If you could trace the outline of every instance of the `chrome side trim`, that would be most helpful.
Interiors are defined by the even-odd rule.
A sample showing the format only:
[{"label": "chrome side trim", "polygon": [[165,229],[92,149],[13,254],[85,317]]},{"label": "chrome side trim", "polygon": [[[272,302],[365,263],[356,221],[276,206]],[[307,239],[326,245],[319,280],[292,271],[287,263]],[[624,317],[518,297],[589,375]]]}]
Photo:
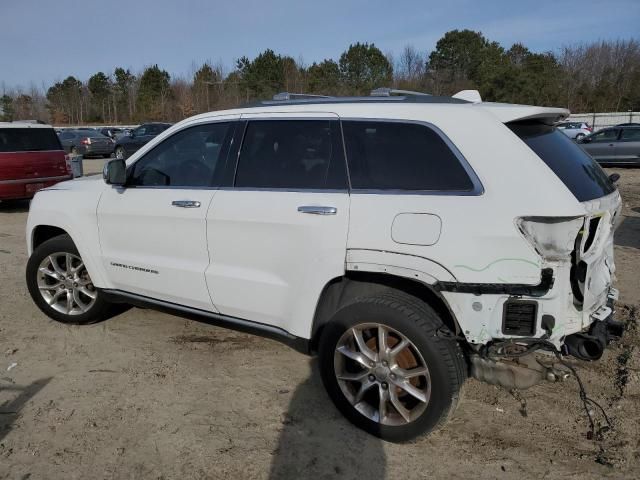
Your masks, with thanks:
[{"label": "chrome side trim", "polygon": [[0,180],[0,185],[17,184],[22,184],[37,183],[51,181],[55,181],[70,180],[73,178],[72,175],[63,175],[65,176],[44,177],[24,179],[6,180]]},{"label": "chrome side trim", "polygon": [[292,334],[283,329],[275,326],[229,316],[173,303],[145,296],[114,289],[99,289],[109,301],[116,303],[124,303],[140,307],[154,309],[162,312],[208,324],[272,339],[280,342],[303,354],[309,354],[309,340]]}]

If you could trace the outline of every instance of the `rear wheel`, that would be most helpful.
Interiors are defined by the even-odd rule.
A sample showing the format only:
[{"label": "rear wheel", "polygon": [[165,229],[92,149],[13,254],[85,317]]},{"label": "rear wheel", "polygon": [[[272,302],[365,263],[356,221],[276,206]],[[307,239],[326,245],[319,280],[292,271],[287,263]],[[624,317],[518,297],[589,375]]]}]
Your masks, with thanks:
[{"label": "rear wheel", "polygon": [[580,133],[576,135],[575,139],[576,141],[580,140],[585,137],[585,134],[581,133]]},{"label": "rear wheel", "polygon": [[75,324],[84,324],[96,322],[107,318],[111,312],[111,305],[104,299],[94,285],[74,243],[68,235],[62,235],[46,241],[36,248],[27,263],[26,276],[27,285],[32,298],[38,307],[51,318],[60,322]]},{"label": "rear wheel", "polygon": [[405,441],[438,428],[454,410],[466,375],[466,362],[457,342],[435,335],[438,329],[445,328],[439,317],[428,305],[413,297],[399,292],[391,291],[374,297],[361,298],[339,310],[323,331],[319,348],[321,372],[325,387],[337,407],[352,423],[370,433],[389,441]]}]

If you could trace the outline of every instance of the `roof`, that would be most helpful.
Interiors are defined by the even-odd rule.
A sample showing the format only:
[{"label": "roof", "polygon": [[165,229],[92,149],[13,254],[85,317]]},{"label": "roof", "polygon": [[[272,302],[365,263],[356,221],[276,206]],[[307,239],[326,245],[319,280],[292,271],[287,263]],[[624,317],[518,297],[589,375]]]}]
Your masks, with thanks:
[{"label": "roof", "polygon": [[[325,106],[369,105],[374,104],[378,105],[415,106],[439,105],[443,106],[448,105],[464,106],[468,108],[481,108],[495,116],[503,123],[527,120],[536,120],[551,124],[567,119],[571,113],[568,109],[501,103],[482,102],[479,92],[475,90],[466,90],[459,92],[452,96],[433,96],[426,93],[380,88],[372,91],[370,96],[333,97],[329,96],[301,94],[294,94],[286,92],[276,94],[273,99],[254,102],[233,109],[242,112],[252,108],[254,112],[260,107],[293,107],[282,109],[288,111],[296,107],[327,105]],[[330,110],[337,113],[338,107]]]},{"label": "roof", "polygon": [[434,96],[426,95],[405,95],[383,96],[351,96],[339,97],[307,96],[303,95],[283,100],[265,100],[247,103],[238,108],[251,108],[263,106],[302,105],[325,104],[364,103],[417,103],[421,104],[428,103],[432,103],[466,104],[471,102],[453,97],[443,96]]}]

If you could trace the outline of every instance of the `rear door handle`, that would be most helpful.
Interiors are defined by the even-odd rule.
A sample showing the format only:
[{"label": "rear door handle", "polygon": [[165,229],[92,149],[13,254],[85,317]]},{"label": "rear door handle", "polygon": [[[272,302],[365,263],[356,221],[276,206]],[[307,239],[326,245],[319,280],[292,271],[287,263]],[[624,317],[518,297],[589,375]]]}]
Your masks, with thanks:
[{"label": "rear door handle", "polygon": [[329,206],[298,206],[298,212],[302,213],[318,215],[335,215],[337,212],[337,208]]},{"label": "rear door handle", "polygon": [[197,201],[189,200],[177,200],[172,202],[172,206],[174,206],[184,208],[198,208],[201,206],[201,202]]}]

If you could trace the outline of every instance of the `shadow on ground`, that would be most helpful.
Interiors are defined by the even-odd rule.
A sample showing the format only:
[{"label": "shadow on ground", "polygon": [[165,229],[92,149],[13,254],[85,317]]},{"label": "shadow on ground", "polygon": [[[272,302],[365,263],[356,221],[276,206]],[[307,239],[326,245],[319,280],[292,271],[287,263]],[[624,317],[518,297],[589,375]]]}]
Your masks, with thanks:
[{"label": "shadow on ground", "polygon": [[615,245],[640,249],[640,217],[630,216],[625,216],[621,224],[616,231],[614,237]]},{"label": "shadow on ground", "polygon": [[52,377],[37,380],[26,386],[18,386],[14,385],[6,386],[0,386],[0,392],[15,392],[16,396],[12,400],[6,401],[0,404],[0,442],[10,432],[13,424],[19,418],[22,408],[35,396],[51,381]]},{"label": "shadow on ground", "polygon": [[29,211],[30,200],[5,200],[0,202],[0,213],[24,213]]},{"label": "shadow on ground", "polygon": [[314,479],[327,479],[331,478],[376,480],[386,478],[386,460],[382,441],[358,429],[345,420],[333,405],[323,387],[315,358],[312,362],[312,376],[297,387],[291,400],[271,466],[269,480],[313,478]]}]

